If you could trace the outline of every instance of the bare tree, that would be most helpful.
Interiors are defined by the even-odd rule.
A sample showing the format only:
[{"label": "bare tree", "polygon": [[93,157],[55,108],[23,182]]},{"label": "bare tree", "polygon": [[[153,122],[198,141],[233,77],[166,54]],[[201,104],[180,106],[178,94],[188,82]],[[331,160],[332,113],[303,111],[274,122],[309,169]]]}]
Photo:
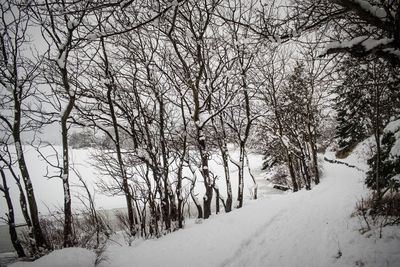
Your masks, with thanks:
[{"label": "bare tree", "polygon": [[[37,204],[29,171],[27,167],[24,150],[22,145],[21,134],[24,131],[32,130],[36,128],[40,125],[40,120],[34,116],[40,114],[40,110],[35,110],[35,106],[32,103],[37,93],[35,80],[38,73],[37,71],[41,62],[32,60],[23,53],[23,51],[30,40],[28,34],[28,29],[30,26],[31,18],[25,6],[20,6],[11,1],[6,3],[1,3],[1,22],[2,26],[1,39],[1,70],[0,83],[3,88],[1,98],[1,107],[5,112],[0,115],[2,130],[5,136],[12,137],[12,141],[15,151],[20,173],[25,186],[29,208],[30,218],[24,213],[26,219],[32,223],[32,231],[37,248],[44,249],[49,248],[40,226]],[[6,138],[2,145],[6,146],[10,153],[9,144],[11,138]],[[14,160],[10,158],[6,163],[11,171]],[[16,178],[18,174],[12,174]],[[3,163],[6,158],[2,157]]]}]

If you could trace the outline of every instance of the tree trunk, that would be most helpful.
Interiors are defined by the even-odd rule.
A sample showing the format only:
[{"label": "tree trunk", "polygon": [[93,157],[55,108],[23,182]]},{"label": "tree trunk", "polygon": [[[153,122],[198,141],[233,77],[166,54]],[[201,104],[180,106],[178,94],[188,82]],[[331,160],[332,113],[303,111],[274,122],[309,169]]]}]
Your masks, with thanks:
[{"label": "tree trunk", "polygon": [[206,148],[205,137],[202,128],[198,128],[198,135],[197,133],[198,139],[199,149],[201,157],[201,165],[202,169],[201,171],[203,178],[206,191],[205,196],[204,194],[203,201],[204,219],[208,219],[211,214],[211,205],[213,193],[213,188],[211,183],[210,178],[208,163],[208,153],[206,152]]},{"label": "tree trunk", "polygon": [[122,154],[120,140],[118,125],[113,102],[112,94],[114,91],[113,84],[114,86],[114,81],[112,75],[110,75],[109,64],[105,46],[103,37],[101,39],[101,43],[103,51],[105,69],[105,73],[106,77],[112,80],[111,82],[106,84],[107,88],[107,100],[110,111],[110,117],[111,115],[113,129],[115,136],[115,145],[117,156],[119,170],[121,174],[123,191],[124,191],[128,214],[129,227],[130,235],[134,236],[136,233],[134,225],[134,215],[132,201],[132,196],[130,190],[127,176],[122,157]]},{"label": "tree trunk", "polygon": [[237,208],[241,208],[243,205],[243,201],[244,181],[244,142],[241,141],[240,143],[240,147],[239,164],[237,167],[238,167],[238,187]]},{"label": "tree trunk", "polygon": [[249,173],[254,183],[253,194],[253,199],[257,199],[258,195],[257,196],[258,192],[258,185],[254,176],[252,173],[250,166],[249,158],[248,157],[247,152],[245,152],[246,163],[248,168]]},{"label": "tree trunk", "polygon": [[69,162],[68,139],[68,130],[67,121],[73,108],[75,101],[75,95],[70,92],[70,88],[69,84],[67,70],[64,68],[60,68],[62,76],[63,84],[65,90],[69,96],[68,102],[66,107],[63,112],[61,120],[62,136],[63,161],[62,176],[62,180],[64,192],[64,238],[63,247],[69,247],[73,246],[72,227],[72,219],[71,196],[69,182]]},{"label": "tree trunk", "polygon": [[232,188],[229,170],[228,153],[227,155],[228,151],[226,142],[223,140],[222,139],[223,145],[223,146],[221,149],[222,158],[224,167],[224,171],[226,183],[227,196],[225,204],[225,212],[230,212],[232,209],[233,196],[232,195]]},{"label": "tree trunk", "polygon": [[2,176],[3,189],[4,197],[5,197],[8,209],[7,221],[9,228],[9,232],[11,239],[12,244],[17,253],[18,257],[25,257],[26,255],[18,237],[16,230],[14,212],[14,210],[11,198],[9,192],[5,175],[3,170],[1,169],[0,168],[1,178]]},{"label": "tree trunk", "polygon": [[217,215],[220,211],[220,202],[219,204],[220,198],[219,190],[218,188],[214,188],[216,195],[216,199],[215,197],[216,201],[216,213]]},{"label": "tree trunk", "polygon": [[381,197],[380,178],[381,153],[380,134],[380,96],[378,86],[376,86],[375,91],[375,128],[374,135],[377,148],[376,155],[376,164],[375,168],[376,184],[376,193],[377,197],[376,200],[377,204],[379,204]]},{"label": "tree trunk", "polygon": [[310,122],[307,124],[308,128],[309,142],[311,151],[311,155],[313,163],[314,174],[315,176],[314,181],[316,185],[319,184],[320,180],[318,164],[318,158],[316,144],[316,140],[315,136],[312,132]]},{"label": "tree trunk", "polygon": [[35,246],[39,248],[49,249],[50,248],[43,234],[40,224],[38,210],[35,196],[33,187],[27,167],[25,160],[24,154],[21,143],[20,136],[20,112],[18,112],[19,108],[16,108],[16,111],[13,130],[13,135],[15,143],[15,148],[17,152],[18,161],[19,167],[25,187],[25,192],[26,190],[30,216],[30,220],[32,223],[32,227],[31,231],[35,240]]},{"label": "tree trunk", "polygon": [[193,200],[198,212],[198,217],[196,218],[201,219],[203,218],[203,213],[202,208],[197,198],[193,193],[193,189],[191,192],[192,201]]},{"label": "tree trunk", "polygon": [[291,157],[288,151],[286,150],[287,163],[288,163],[289,172],[291,179],[293,188],[293,192],[297,192],[299,189],[298,184],[296,180],[296,177],[294,171]]}]

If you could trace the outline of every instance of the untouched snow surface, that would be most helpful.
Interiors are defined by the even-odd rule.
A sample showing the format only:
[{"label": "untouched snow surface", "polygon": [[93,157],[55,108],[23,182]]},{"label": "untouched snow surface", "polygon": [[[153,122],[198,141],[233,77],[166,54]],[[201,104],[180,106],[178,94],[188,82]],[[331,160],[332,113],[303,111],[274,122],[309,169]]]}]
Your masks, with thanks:
[{"label": "untouched snow surface", "polygon": [[188,225],[186,229],[171,234],[156,240],[138,241],[131,247],[114,245],[110,245],[105,253],[107,259],[98,266],[105,267],[149,266],[307,266],[400,266],[400,234],[397,227],[384,229],[383,238],[379,239],[373,232],[362,235],[358,232],[360,225],[359,219],[351,216],[356,203],[366,192],[363,181],[363,173],[353,168],[324,162],[324,180],[312,190],[282,195],[273,195],[257,201],[253,201],[243,208],[224,215],[215,216],[199,225]]}]

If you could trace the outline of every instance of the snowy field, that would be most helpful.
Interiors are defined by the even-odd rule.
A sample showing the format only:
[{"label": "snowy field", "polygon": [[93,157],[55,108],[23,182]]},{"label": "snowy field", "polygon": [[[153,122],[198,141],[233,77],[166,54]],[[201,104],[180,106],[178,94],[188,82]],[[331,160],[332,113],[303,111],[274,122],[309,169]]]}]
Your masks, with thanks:
[{"label": "snowy field", "polygon": [[[97,265],[101,267],[160,266],[222,266],[230,267],[251,266],[255,267],[262,266],[375,266],[400,266],[400,233],[398,227],[384,227],[382,238],[378,238],[378,231],[372,230],[362,235],[359,231],[361,227],[359,218],[352,216],[356,202],[368,193],[364,185],[364,172],[355,168],[350,168],[344,165],[323,162],[323,181],[312,190],[281,194],[266,194],[258,200],[246,201],[244,208],[227,214],[213,215],[210,219],[196,225],[191,219],[184,229],[154,240],[136,240],[131,247],[120,244],[111,241],[103,255],[105,259]],[[94,266],[95,258],[91,252],[78,249],[68,249],[54,252],[32,263],[14,263],[11,267],[43,267]],[[360,147],[347,159],[349,163],[356,164],[361,169],[365,168],[363,161],[358,159],[357,154],[362,152],[365,147]],[[333,153],[327,153],[326,157],[333,157]],[[117,242],[119,237],[115,236]]]}]

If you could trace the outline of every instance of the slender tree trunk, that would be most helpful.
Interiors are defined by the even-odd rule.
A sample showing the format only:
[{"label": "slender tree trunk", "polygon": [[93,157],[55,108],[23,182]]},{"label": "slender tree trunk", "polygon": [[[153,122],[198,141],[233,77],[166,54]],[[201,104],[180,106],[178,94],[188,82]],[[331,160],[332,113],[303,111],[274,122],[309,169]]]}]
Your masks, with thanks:
[{"label": "slender tree trunk", "polygon": [[63,247],[69,247],[73,246],[72,227],[72,217],[71,196],[69,182],[69,161],[68,138],[68,128],[67,121],[73,108],[75,101],[75,94],[71,93],[69,84],[67,71],[65,68],[61,68],[62,79],[64,88],[67,93],[68,93],[69,97],[67,105],[62,115],[61,120],[62,135],[63,169],[62,180],[64,192],[64,240]]},{"label": "slender tree trunk", "polygon": [[316,144],[316,140],[315,136],[312,131],[311,128],[310,122],[307,123],[308,129],[309,141],[311,152],[311,156],[312,158],[314,175],[315,175],[314,181],[316,185],[319,184],[320,180],[319,170],[318,165],[318,158]]},{"label": "slender tree trunk", "polygon": [[[228,149],[226,141],[226,134],[225,130],[224,123],[222,116],[219,116],[221,131],[222,129],[222,136],[218,136],[217,138],[218,144],[222,159],[222,162],[224,170],[224,174],[226,183],[227,197],[225,202],[223,202],[225,211],[227,213],[231,211],[232,209],[232,204],[233,200],[232,193],[232,188],[229,167],[229,158]],[[217,128],[215,124],[214,117],[212,120],[214,130],[217,132]]]},{"label": "slender tree trunk", "polygon": [[226,183],[227,196],[225,204],[225,212],[230,212],[232,209],[233,196],[232,195],[232,188],[230,176],[229,167],[229,163],[228,158],[229,158],[228,154],[228,150],[226,142],[223,140],[222,139],[223,145],[223,147],[221,149],[222,158],[224,167],[224,171]]},{"label": "slender tree trunk", "polygon": [[124,191],[128,214],[129,227],[130,235],[133,237],[136,233],[134,225],[134,215],[132,201],[132,196],[130,190],[125,168],[122,157],[122,153],[121,148],[118,124],[116,116],[115,111],[112,94],[115,92],[113,87],[114,83],[113,78],[110,74],[108,58],[103,38],[101,38],[101,43],[103,51],[104,58],[105,72],[106,77],[112,80],[111,82],[106,84],[107,88],[107,100],[110,111],[110,114],[112,121],[113,130],[115,135],[115,145],[118,163],[119,170],[121,174],[123,191]]},{"label": "slender tree trunk", "polygon": [[243,201],[244,181],[244,142],[241,141],[240,144],[239,164],[237,167],[238,167],[238,187],[237,208],[241,208],[243,205]]},{"label": "slender tree trunk", "polygon": [[251,170],[250,165],[249,159],[246,151],[245,153],[246,162],[248,169],[249,173],[254,183],[253,195],[253,199],[257,199],[258,195],[257,196],[258,192],[258,185],[254,176]]},{"label": "slender tree trunk", "polygon": [[178,224],[178,228],[183,228],[183,205],[182,186],[182,171],[180,166],[179,168],[178,175],[177,179],[178,179],[176,188],[176,192],[178,201],[177,214]]},{"label": "slender tree trunk", "polygon": [[376,86],[375,89],[375,128],[374,135],[377,148],[376,155],[375,177],[376,181],[376,186],[377,204],[379,204],[381,198],[380,177],[381,154],[380,133],[380,96],[378,86]]},{"label": "slender tree trunk", "polygon": [[11,239],[12,244],[17,253],[18,257],[25,257],[26,255],[18,237],[16,229],[15,221],[14,210],[11,198],[9,193],[9,189],[7,185],[6,177],[4,172],[1,168],[0,171],[2,179],[4,198],[5,197],[8,209],[7,221],[9,228],[9,232]]},{"label": "slender tree trunk", "polygon": [[216,196],[215,198],[216,204],[216,213],[217,215],[220,211],[220,205],[219,200],[220,202],[220,196],[219,189],[216,187],[214,187],[215,192]]},{"label": "slender tree trunk", "polygon": [[[9,169],[8,169],[15,181],[19,191],[20,196],[19,198],[19,202],[21,207],[21,211],[23,215],[25,221],[29,229],[32,225],[28,210],[27,202],[26,199],[21,183],[20,179],[13,169],[14,168],[10,165],[6,163]],[[1,156],[0,156],[3,161],[4,162],[5,162]]]},{"label": "slender tree trunk", "polygon": [[20,137],[20,120],[21,112],[19,102],[15,107],[15,114],[13,132],[13,136],[17,153],[19,167],[27,196],[28,203],[30,216],[30,220],[32,223],[32,227],[31,231],[35,240],[35,246],[39,248],[49,249],[50,248],[43,234],[40,224],[38,210],[35,196],[33,187],[27,167],[23,150]]}]

